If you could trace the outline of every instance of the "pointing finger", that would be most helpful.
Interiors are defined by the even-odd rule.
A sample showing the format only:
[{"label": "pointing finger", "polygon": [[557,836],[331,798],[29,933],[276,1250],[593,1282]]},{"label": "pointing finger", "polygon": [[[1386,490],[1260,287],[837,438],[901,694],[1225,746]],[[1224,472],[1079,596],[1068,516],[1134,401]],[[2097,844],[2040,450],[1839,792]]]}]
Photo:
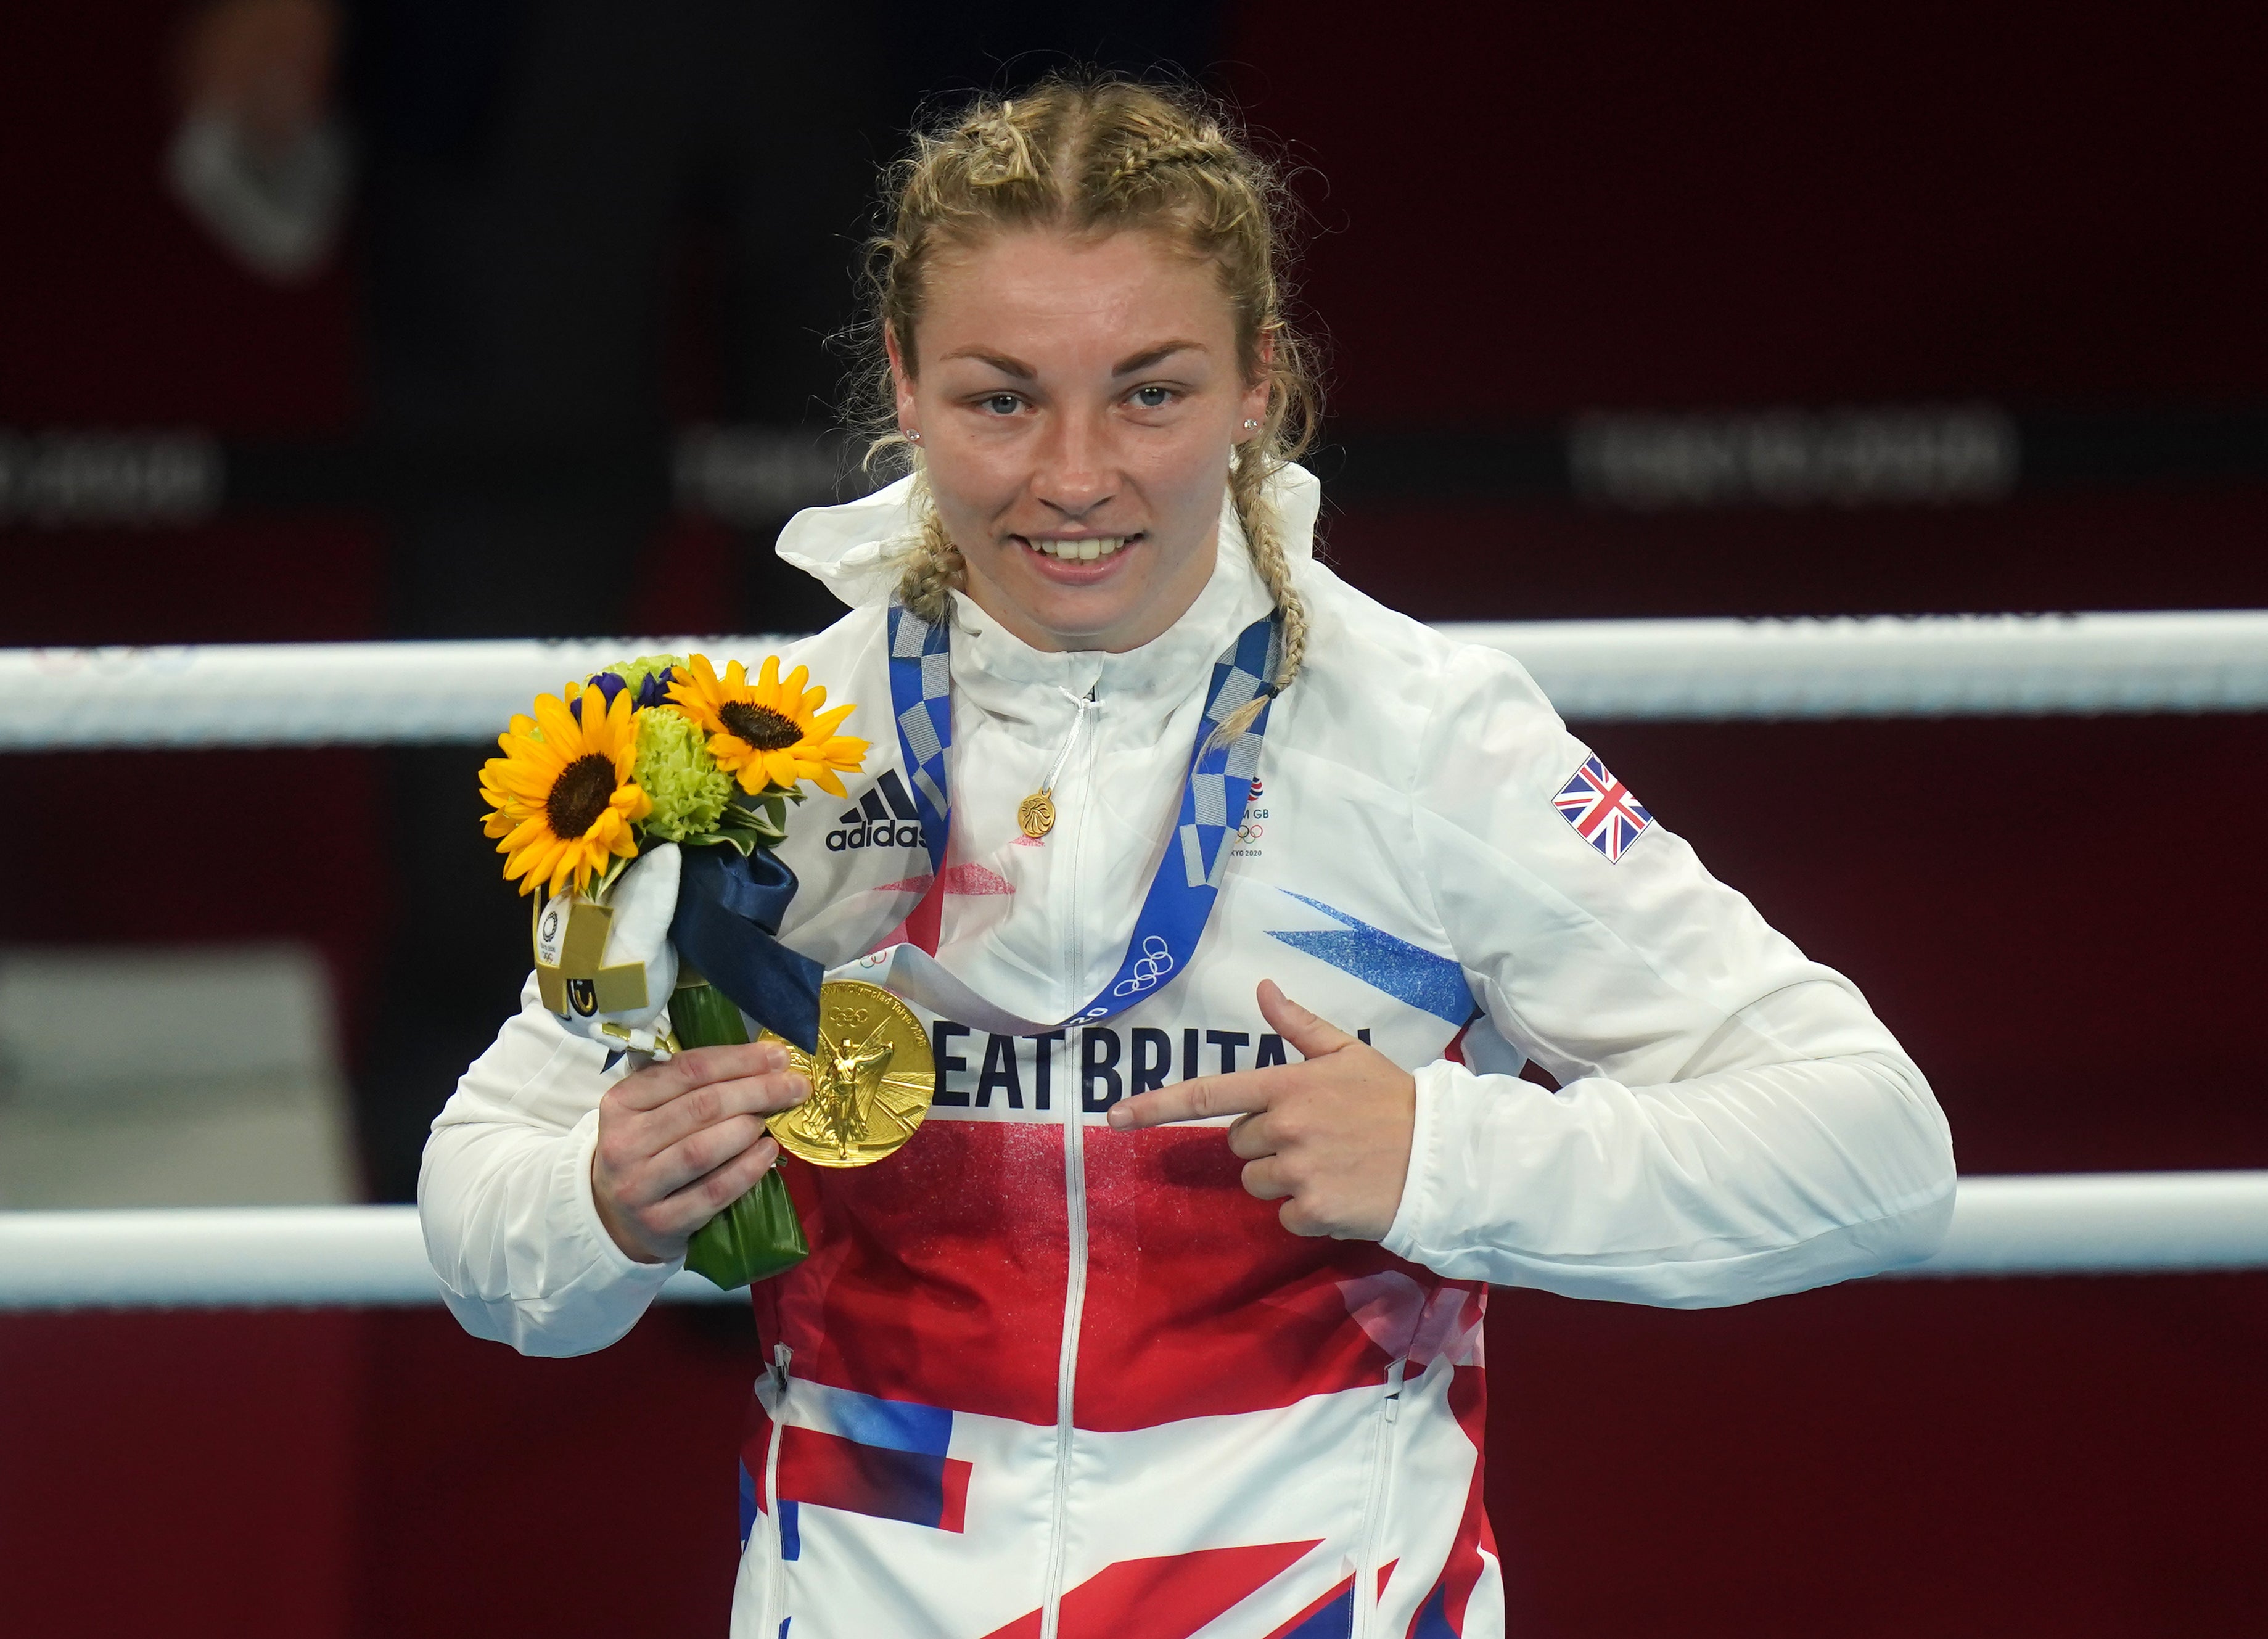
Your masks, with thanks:
[{"label": "pointing finger", "polygon": [[1314,1059],[1352,1045],[1360,1045],[1359,1040],[1289,999],[1272,981],[1263,980],[1256,989],[1260,1009],[1265,1020],[1307,1059]]},{"label": "pointing finger", "polygon": [[1284,1089],[1283,1072],[1292,1066],[1270,1066],[1263,1069],[1191,1079],[1137,1094],[1113,1106],[1107,1119],[1113,1128],[1123,1129],[1263,1111]]}]

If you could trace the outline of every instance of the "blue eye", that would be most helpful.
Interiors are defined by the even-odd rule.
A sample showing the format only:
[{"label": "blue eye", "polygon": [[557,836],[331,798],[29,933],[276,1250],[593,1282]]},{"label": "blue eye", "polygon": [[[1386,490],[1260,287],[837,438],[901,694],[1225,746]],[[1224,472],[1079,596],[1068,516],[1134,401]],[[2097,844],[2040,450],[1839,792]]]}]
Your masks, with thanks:
[{"label": "blue eye", "polygon": [[995,414],[1002,415],[1012,415],[1020,406],[1020,401],[1012,394],[1003,393],[991,395],[982,401],[984,408]]},{"label": "blue eye", "polygon": [[1174,396],[1172,389],[1159,386],[1149,386],[1137,389],[1131,396],[1136,403],[1142,408],[1157,408],[1165,407]]}]

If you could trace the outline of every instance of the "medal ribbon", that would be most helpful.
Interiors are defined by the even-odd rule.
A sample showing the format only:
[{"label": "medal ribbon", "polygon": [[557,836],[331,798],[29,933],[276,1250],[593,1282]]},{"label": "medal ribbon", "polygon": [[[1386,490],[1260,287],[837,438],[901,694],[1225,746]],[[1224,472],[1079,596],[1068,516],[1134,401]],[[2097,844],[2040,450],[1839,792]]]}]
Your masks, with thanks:
[{"label": "medal ribbon", "polygon": [[[1031,1034],[1111,1017],[1149,996],[1185,969],[1209,921],[1233,837],[1241,826],[1259,761],[1270,708],[1224,744],[1216,742],[1219,724],[1254,698],[1268,698],[1279,653],[1280,632],[1273,613],[1248,625],[1214,663],[1206,703],[1189,757],[1177,824],[1150,884],[1118,970],[1092,1000],[1058,1025],[1026,1027],[1011,1033]],[[951,743],[949,625],[928,623],[894,599],[887,614],[890,683],[900,748],[936,876],[944,871],[951,811],[944,756]],[[939,1008],[960,1022],[987,1027],[967,1011]],[[936,994],[942,987],[926,982],[922,988]]]}]

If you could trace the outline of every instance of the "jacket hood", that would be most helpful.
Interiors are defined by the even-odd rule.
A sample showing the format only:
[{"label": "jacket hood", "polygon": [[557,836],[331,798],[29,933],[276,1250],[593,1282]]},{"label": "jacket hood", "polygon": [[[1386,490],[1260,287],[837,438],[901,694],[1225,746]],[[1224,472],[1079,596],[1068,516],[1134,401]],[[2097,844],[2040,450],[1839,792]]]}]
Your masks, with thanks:
[{"label": "jacket hood", "polygon": [[[820,580],[841,601],[855,608],[887,602],[918,533],[910,503],[914,481],[910,474],[864,497],[839,505],[804,510],[792,518],[781,534],[776,551],[783,561]],[[1266,491],[1282,519],[1285,550],[1293,566],[1311,558],[1321,497],[1319,481],[1303,467],[1288,463],[1270,480]],[[1222,504],[1222,540],[1243,542],[1225,486]]]}]

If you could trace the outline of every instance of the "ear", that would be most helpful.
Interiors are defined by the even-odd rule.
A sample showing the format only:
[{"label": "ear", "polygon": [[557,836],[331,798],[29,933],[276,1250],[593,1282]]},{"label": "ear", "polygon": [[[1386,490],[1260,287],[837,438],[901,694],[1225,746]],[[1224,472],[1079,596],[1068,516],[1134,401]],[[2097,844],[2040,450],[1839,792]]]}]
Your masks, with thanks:
[{"label": "ear", "polygon": [[909,431],[917,430],[912,376],[905,365],[895,330],[887,325],[883,327],[886,354],[891,376],[896,418],[900,429]]},{"label": "ear", "polygon": [[[1261,334],[1256,351],[1258,368],[1253,383],[1246,387],[1238,408],[1239,421],[1250,420],[1265,424],[1268,413],[1271,382],[1270,372],[1276,349],[1276,337],[1270,330]],[[1244,430],[1241,425],[1233,441],[1239,443],[1246,442],[1259,435],[1257,431]]]}]

